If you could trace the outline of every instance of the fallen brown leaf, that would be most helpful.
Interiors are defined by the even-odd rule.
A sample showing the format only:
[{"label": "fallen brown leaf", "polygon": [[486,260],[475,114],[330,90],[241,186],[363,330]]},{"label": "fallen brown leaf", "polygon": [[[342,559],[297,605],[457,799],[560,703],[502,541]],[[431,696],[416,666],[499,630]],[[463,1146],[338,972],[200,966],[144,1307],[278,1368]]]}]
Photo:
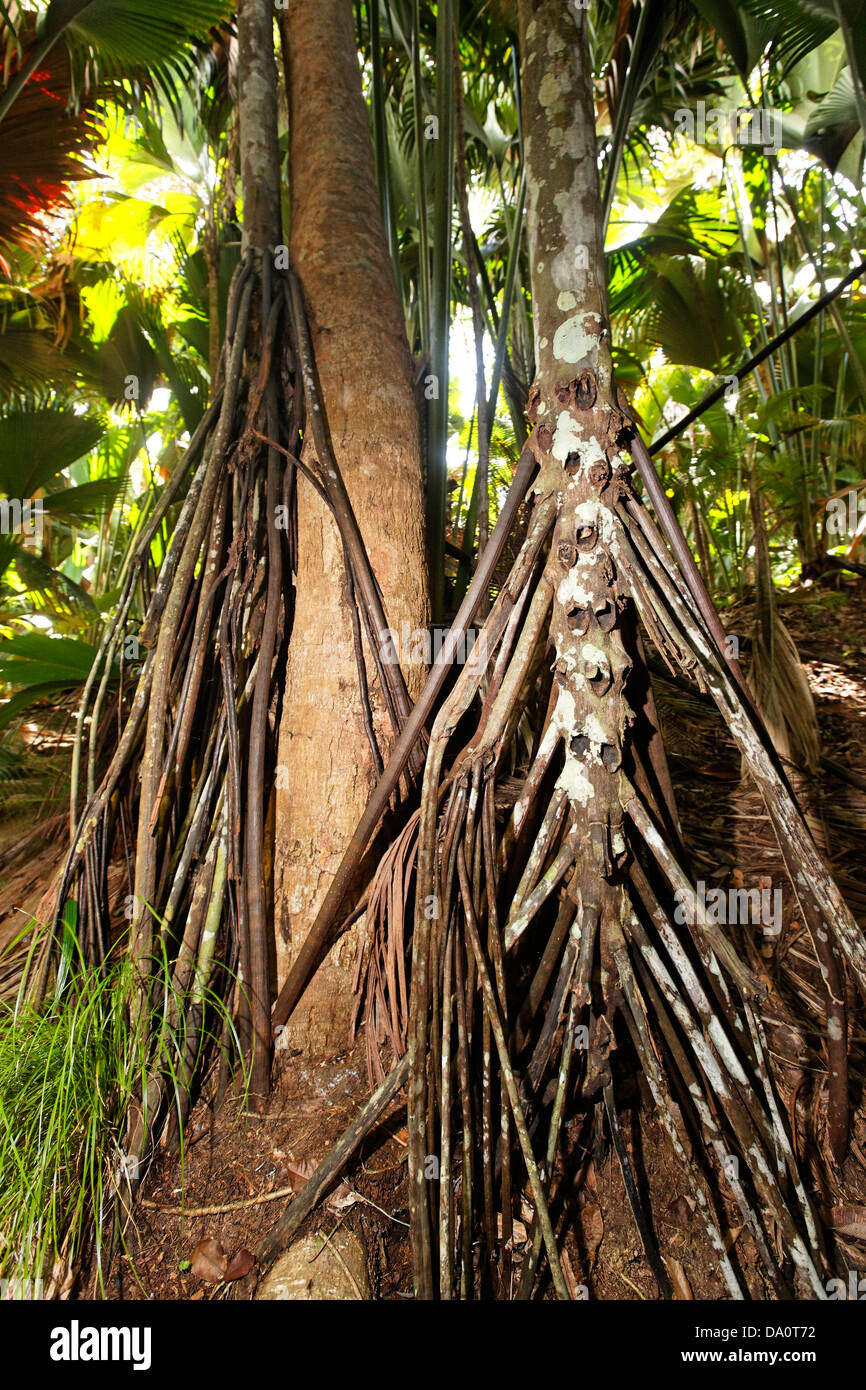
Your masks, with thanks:
[{"label": "fallen brown leaf", "polygon": [[694,1297],[692,1290],[682,1264],[677,1260],[668,1256],[665,1261],[674,1291],[674,1299],[678,1301],[693,1301]]},{"label": "fallen brown leaf", "polygon": [[285,1165],[288,1171],[290,1182],[294,1190],[298,1191],[312,1175],[316,1169],[316,1164],[308,1160],[291,1161]]},{"label": "fallen brown leaf", "polygon": [[252,1252],[246,1248],[242,1248],[233,1257],[226,1267],[224,1277],[226,1283],[243,1278],[249,1273],[255,1261]]},{"label": "fallen brown leaf", "polygon": [[191,1273],[196,1277],[207,1283],[215,1283],[222,1282],[228,1261],[222,1246],[218,1240],[211,1238],[202,1240],[198,1243],[192,1253],[191,1260]]},{"label": "fallen brown leaf", "polygon": [[593,1203],[589,1203],[579,1212],[579,1217],[587,1259],[590,1266],[592,1266],[604,1235],[604,1223],[600,1205]]},{"label": "fallen brown leaf", "polygon": [[[291,1186],[295,1192],[299,1191],[316,1171],[318,1167],[316,1163],[308,1160],[292,1161],[286,1165]],[[339,1211],[354,1205],[357,1199],[355,1195],[346,1183],[342,1183],[327,1198],[326,1205],[332,1209]]]}]

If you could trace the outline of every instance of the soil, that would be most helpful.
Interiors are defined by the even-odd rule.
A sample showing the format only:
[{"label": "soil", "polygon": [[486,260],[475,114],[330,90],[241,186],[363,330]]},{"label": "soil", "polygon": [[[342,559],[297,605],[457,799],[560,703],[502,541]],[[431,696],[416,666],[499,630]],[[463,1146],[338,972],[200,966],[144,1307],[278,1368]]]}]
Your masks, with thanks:
[{"label": "soil", "polygon": [[[286,1208],[287,1195],[260,1200],[301,1184],[307,1171],[324,1157],[369,1095],[363,1039],[355,1049],[313,1066],[298,1054],[280,1054],[268,1108],[262,1116],[248,1116],[231,1094],[217,1113],[203,1097],[192,1110],[183,1157],[164,1152],[149,1168],[122,1255],[113,1262],[104,1292],[107,1298],[200,1300],[244,1296],[244,1284],[205,1284],[188,1267],[199,1241],[216,1238],[229,1258],[255,1246]],[[823,822],[835,874],[857,918],[866,929],[863,852],[866,823],[866,586],[858,582],[831,591],[805,589],[782,598],[780,612],[798,647],[814,697],[826,763],[808,785],[808,811]],[[863,1093],[864,1020],[862,1007],[852,996],[852,1144],[844,1169],[834,1174],[825,1143],[821,983],[808,937],[786,893],[780,940],[740,942],[771,988],[765,1014],[779,1093],[795,1125],[798,1149],[812,1175],[813,1194],[824,1215],[832,1205],[866,1203],[866,1111]],[[712,704],[660,677],[654,683],[685,839],[696,875],[714,884],[784,882],[784,872],[769,826],[740,777],[740,758]],[[643,1252],[615,1153],[604,1135],[599,1108],[589,1105],[568,1121],[560,1172],[583,1175],[565,1237],[566,1275],[578,1294],[604,1300],[657,1299],[660,1291]],[[363,1241],[374,1298],[406,1300],[413,1296],[407,1208],[405,1103],[398,1102],[367,1141],[330,1203],[319,1206],[302,1229],[329,1234],[346,1225]],[[650,1201],[658,1244],[679,1297],[705,1300],[727,1295],[684,1179],[643,1083],[625,1052],[612,1057],[623,1135],[639,1184]],[[716,1212],[723,1237],[753,1297],[772,1298],[750,1233],[743,1229],[733,1205]],[[0,889],[0,932],[29,896],[27,888],[55,867],[55,853],[47,848]],[[752,607],[744,601],[724,613],[727,630],[740,634],[747,666]],[[833,1258],[838,1270],[862,1266],[864,1242],[835,1240]],[[93,1267],[83,1270],[77,1296],[93,1297],[97,1286]],[[552,1297],[549,1281],[542,1277],[536,1296]],[[517,1239],[513,1269],[519,1274],[521,1250]],[[524,1200],[521,1216],[529,1223],[532,1211]],[[201,1207],[219,1208],[205,1215],[190,1214]]]},{"label": "soil", "polygon": [[[123,1254],[116,1260],[104,1295],[110,1299],[221,1299],[234,1293],[231,1284],[206,1285],[186,1268],[201,1240],[218,1240],[229,1259],[261,1240],[286,1208],[287,1195],[264,1202],[260,1198],[301,1187],[307,1173],[324,1158],[368,1097],[365,1052],[362,1046],[314,1066],[297,1054],[280,1062],[267,1109],[262,1116],[246,1114],[238,1099],[229,1096],[218,1112],[201,1099],[191,1114],[184,1155],[162,1154],[150,1167]],[[355,1232],[367,1254],[369,1283],[375,1297],[385,1299],[412,1298],[411,1258],[407,1235],[405,1104],[398,1102],[366,1141],[346,1180],[311,1217],[304,1229],[323,1231],[330,1239],[344,1225]],[[88,1288],[80,1287],[80,1296],[95,1296],[94,1270]],[[181,1202],[188,1212],[215,1207],[205,1215],[182,1214]]]}]

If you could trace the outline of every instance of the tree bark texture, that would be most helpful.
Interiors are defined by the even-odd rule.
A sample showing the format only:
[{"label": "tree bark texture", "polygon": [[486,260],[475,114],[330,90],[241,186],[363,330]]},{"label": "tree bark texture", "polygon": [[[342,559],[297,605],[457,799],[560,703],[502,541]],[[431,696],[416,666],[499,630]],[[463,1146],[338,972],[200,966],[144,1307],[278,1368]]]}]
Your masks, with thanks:
[{"label": "tree bark texture", "polygon": [[591,74],[585,12],[559,0],[523,0],[520,6],[528,201],[527,207],[537,369],[528,407],[536,426],[541,468],[536,489],[558,495],[558,516],[546,576],[553,593],[551,633],[555,647],[558,692],[553,721],[564,743],[565,761],[559,784],[570,800],[584,911],[614,922],[626,908],[623,890],[611,882],[626,859],[620,780],[626,731],[632,717],[624,691],[633,663],[624,643],[621,619],[626,603],[617,565],[619,530],[614,508],[619,492],[617,443],[625,423],[617,405],[612,374]]},{"label": "tree bark texture", "polygon": [[[424,628],[428,618],[421,454],[409,351],[375,183],[367,110],[363,100],[350,0],[293,0],[282,19],[290,121],[291,212],[290,258],[304,289],[328,432],[395,632]],[[324,896],[377,776],[363,720],[341,541],[332,517],[304,478],[299,479],[297,606],[289,657],[280,734],[276,799],[275,917],[278,984],[282,983]],[[353,930],[335,946],[289,1022],[289,1045],[318,1056],[346,1046],[356,934]],[[364,647],[375,732],[384,758],[394,739],[365,636]],[[410,665],[399,651],[411,696],[418,694],[426,672],[420,661]]]}]

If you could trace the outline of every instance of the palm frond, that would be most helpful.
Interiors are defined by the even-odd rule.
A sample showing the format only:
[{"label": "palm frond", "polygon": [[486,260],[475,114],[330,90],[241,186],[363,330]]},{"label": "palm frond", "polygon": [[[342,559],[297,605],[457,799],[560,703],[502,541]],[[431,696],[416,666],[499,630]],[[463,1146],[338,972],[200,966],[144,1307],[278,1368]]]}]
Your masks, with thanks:
[{"label": "palm frond", "polygon": [[788,72],[800,61],[834,32],[837,27],[837,22],[833,0],[741,0],[740,9],[774,31],[773,54],[781,67],[783,74]]},{"label": "palm frond", "polygon": [[27,588],[20,600],[22,611],[37,612],[60,621],[74,619],[73,626],[94,622],[98,615],[98,611],[92,598],[80,585],[36,555],[22,547],[16,557],[15,566],[19,579]]},{"label": "palm frond", "polygon": [[20,237],[33,244],[45,238],[45,229],[42,218],[53,209],[68,203],[67,184],[93,176],[85,160],[86,151],[95,144],[98,132],[92,101],[80,104],[76,112],[68,110],[72,92],[66,54],[53,52],[25,85],[3,123],[4,158],[0,163],[0,257],[8,245]]},{"label": "palm frond", "polygon": [[104,424],[98,417],[78,414],[71,409],[59,407],[47,407],[40,409],[9,409],[0,416],[0,490],[10,497],[29,498],[61,474],[63,470],[89,452],[99,441],[104,431]]},{"label": "palm frond", "polygon": [[45,512],[50,516],[61,517],[69,521],[86,523],[95,521],[111,510],[124,484],[123,477],[110,477],[92,480],[76,486],[61,489],[46,495],[43,501]]}]

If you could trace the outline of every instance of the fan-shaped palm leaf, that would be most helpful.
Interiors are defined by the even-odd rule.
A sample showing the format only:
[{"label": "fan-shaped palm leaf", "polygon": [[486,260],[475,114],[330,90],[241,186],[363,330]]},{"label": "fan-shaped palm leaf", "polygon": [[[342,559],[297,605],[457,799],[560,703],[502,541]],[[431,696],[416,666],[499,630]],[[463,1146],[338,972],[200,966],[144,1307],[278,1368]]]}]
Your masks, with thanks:
[{"label": "fan-shaped palm leaf", "polygon": [[90,376],[91,366],[83,352],[71,347],[61,350],[50,333],[23,321],[8,325],[0,334],[0,402],[10,402],[24,395],[44,392],[47,382],[54,385],[71,384],[82,371]]},{"label": "fan-shaped palm leaf", "polygon": [[103,422],[96,417],[79,415],[67,408],[9,409],[0,418],[0,490],[10,497],[30,498],[71,464],[86,454],[99,442],[104,430]]},{"label": "fan-shaped palm leaf", "polygon": [[836,30],[838,23],[833,0],[741,0],[740,9],[775,29],[773,55],[786,73]]},{"label": "fan-shaped palm leaf", "polygon": [[[20,600],[21,617],[27,612],[35,611],[62,621],[74,619],[74,626],[92,623],[98,617],[98,611],[92,598],[80,585],[36,555],[20,546],[15,559],[15,568],[19,578],[27,588]],[[15,605],[10,605],[10,612],[15,612]]]},{"label": "fan-shaped palm leaf", "polygon": [[96,122],[90,101],[73,113],[68,109],[71,93],[67,56],[60,52],[51,55],[25,86],[3,124],[3,159],[0,163],[0,250],[15,239],[38,240],[43,231],[40,219],[48,211],[68,201],[66,189],[69,182],[91,177],[91,172],[83,160],[83,154],[96,140]]},{"label": "fan-shaped palm leaf", "polygon": [[124,479],[119,477],[97,479],[47,494],[43,500],[44,509],[49,516],[58,516],[71,521],[87,523],[96,520],[110,510],[123,486]]},{"label": "fan-shaped palm leaf", "polygon": [[0,122],[5,118],[27,85],[62,38],[65,43],[72,69],[80,84],[87,73],[89,84],[126,81],[156,85],[169,83],[184,70],[183,58],[192,42],[206,38],[211,28],[229,21],[234,7],[225,0],[51,0],[19,67],[0,99]]},{"label": "fan-shaped palm leaf", "polygon": [[645,312],[643,330],[647,341],[663,349],[669,361],[700,367],[716,372],[741,355],[740,317],[729,288],[720,275],[718,263],[691,257],[669,259],[659,263],[650,305]]},{"label": "fan-shaped palm leaf", "polygon": [[191,69],[190,50],[196,41],[206,40],[211,27],[228,22],[234,7],[226,0],[53,0],[39,20],[30,12],[27,23],[14,33],[20,52],[0,93],[0,118],[4,131],[4,161],[0,176],[0,250],[16,236],[40,237],[40,216],[66,198],[66,183],[89,175],[81,157],[95,140],[95,107],[106,90],[132,104],[157,88],[179,114],[182,89],[189,84]]}]

